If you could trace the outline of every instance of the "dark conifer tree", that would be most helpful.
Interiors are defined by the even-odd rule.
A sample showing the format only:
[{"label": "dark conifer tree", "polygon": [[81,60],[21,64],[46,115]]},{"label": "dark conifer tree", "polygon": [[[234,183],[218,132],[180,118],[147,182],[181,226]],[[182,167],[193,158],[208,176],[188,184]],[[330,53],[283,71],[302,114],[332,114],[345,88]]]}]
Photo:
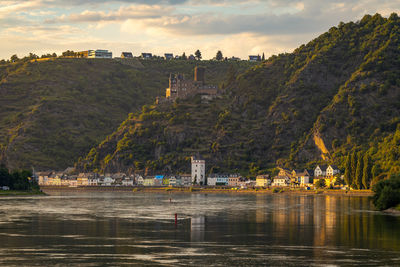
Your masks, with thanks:
[{"label": "dark conifer tree", "polygon": [[363,170],[362,183],[365,189],[368,189],[370,185],[371,180],[371,161],[368,154],[365,154],[364,157]]},{"label": "dark conifer tree", "polygon": [[349,152],[346,158],[345,166],[345,170],[344,177],[345,183],[349,186],[353,185],[352,184],[352,176],[351,161],[351,157]]},{"label": "dark conifer tree", "polygon": [[351,156],[351,186],[354,187],[355,185],[356,170],[357,166],[357,155],[356,151],[353,151],[352,155]]},{"label": "dark conifer tree", "polygon": [[364,164],[363,158],[362,151],[359,151],[357,157],[357,164],[355,178],[355,184],[356,186],[359,190],[363,188],[362,180],[363,174],[363,162]]}]

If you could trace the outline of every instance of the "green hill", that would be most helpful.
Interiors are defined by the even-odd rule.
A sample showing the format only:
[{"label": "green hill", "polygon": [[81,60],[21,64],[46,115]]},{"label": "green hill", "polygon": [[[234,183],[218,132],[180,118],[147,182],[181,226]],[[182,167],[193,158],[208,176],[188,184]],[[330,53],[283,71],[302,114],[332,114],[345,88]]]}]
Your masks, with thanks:
[{"label": "green hill", "polygon": [[400,166],[398,144],[393,153],[393,159],[388,164],[385,149],[392,149],[389,144],[398,142],[398,136],[395,132],[400,120],[399,114],[400,110],[400,20],[396,14],[384,19],[379,14],[372,16],[367,15],[359,22],[342,23],[291,53],[274,56],[241,74],[231,69],[226,76],[227,86],[222,96],[210,103],[203,103],[198,96],[171,104],[144,107],[142,111],[133,114],[115,131],[76,164],[80,170],[113,171],[132,171],[139,170],[180,172],[189,170],[189,155],[199,152],[206,158],[208,171],[239,171],[252,174],[271,169],[275,166],[302,167],[318,162],[336,163],[343,167],[344,156],[352,150],[361,150],[370,154],[376,164],[385,171],[391,172]]},{"label": "green hill", "polygon": [[232,63],[240,69],[248,68],[249,63],[208,62],[151,60],[145,61],[132,60],[70,59],[57,58],[52,60],[44,61],[27,61],[0,65],[0,160],[6,163],[10,169],[17,168],[29,168],[33,165],[37,170],[52,169],[63,169],[72,165],[77,158],[88,153],[91,147],[95,146],[116,129],[121,122],[132,112],[140,110],[142,105],[154,103],[155,97],[161,94],[168,85],[168,77],[171,72],[180,72],[187,75],[193,75],[194,66],[199,64],[207,67],[207,77],[210,82],[220,83],[226,74]]}]

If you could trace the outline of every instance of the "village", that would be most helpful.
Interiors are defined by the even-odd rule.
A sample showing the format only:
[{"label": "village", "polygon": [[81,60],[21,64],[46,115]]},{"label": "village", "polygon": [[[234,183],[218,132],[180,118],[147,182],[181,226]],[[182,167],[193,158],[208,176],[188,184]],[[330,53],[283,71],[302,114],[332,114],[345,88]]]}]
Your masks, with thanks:
[{"label": "village", "polygon": [[[190,60],[188,61],[200,60],[202,59],[201,52],[198,50],[193,54],[187,56],[185,52],[181,55],[175,55],[172,53],[164,53],[162,56],[147,52],[142,52],[135,56],[132,52],[122,52],[120,56],[116,56],[114,57],[112,52],[108,50],[104,49],[87,50],[75,52],[71,50],[67,50],[60,55],[60,57],[67,58],[78,58],[101,59],[129,59],[152,60]],[[217,55],[210,60],[217,61],[244,61],[244,59],[234,56],[228,58],[223,56],[221,51],[218,51]],[[249,55],[247,61],[254,62],[265,61],[265,56],[263,52],[263,55]],[[56,53],[52,54],[43,55],[40,59],[45,59],[57,57]],[[38,59],[40,58],[32,53],[32,59]]]},{"label": "village", "polygon": [[335,165],[317,165],[314,170],[292,170],[284,168],[279,168],[279,172],[276,176],[272,177],[268,174],[261,174],[251,178],[244,177],[239,174],[221,174],[213,173],[206,176],[205,169],[206,161],[198,156],[191,156],[191,174],[162,175],[164,174],[146,176],[141,174],[109,173],[102,174],[92,173],[80,173],[76,175],[61,172],[50,171],[46,172],[38,172],[34,174],[40,186],[67,187],[194,187],[192,186],[229,188],[242,189],[261,188],[280,187],[300,187],[308,189],[324,187],[335,188],[342,188],[343,186],[340,171]]}]

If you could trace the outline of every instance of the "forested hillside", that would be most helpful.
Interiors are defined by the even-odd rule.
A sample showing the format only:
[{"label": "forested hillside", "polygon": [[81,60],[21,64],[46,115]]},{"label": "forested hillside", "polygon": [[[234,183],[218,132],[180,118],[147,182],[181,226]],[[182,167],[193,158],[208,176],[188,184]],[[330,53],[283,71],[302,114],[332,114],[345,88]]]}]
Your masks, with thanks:
[{"label": "forested hillside", "polygon": [[192,77],[194,67],[199,64],[207,67],[207,77],[211,83],[221,83],[232,63],[241,70],[249,68],[249,63],[245,62],[234,63],[201,61],[201,63],[181,60],[174,61],[152,60],[145,61],[141,60],[71,59],[56,58],[45,61],[23,61],[0,65],[0,161],[6,164],[10,169],[35,167],[36,170],[61,169],[71,166],[78,157],[87,154],[91,148],[103,140],[106,136],[114,131],[130,112],[135,112],[141,109],[142,105],[154,103],[155,97],[163,93],[168,85],[168,78],[170,73],[179,72]]},{"label": "forested hillside", "polygon": [[241,74],[231,69],[226,76],[227,85],[221,97],[209,103],[203,103],[199,96],[169,104],[146,106],[141,111],[131,115],[117,130],[89,152],[85,158],[81,158],[77,164],[79,170],[112,171],[131,171],[144,170],[151,171],[184,172],[189,170],[189,156],[198,152],[207,159],[207,171],[240,171],[247,174],[254,174],[264,171],[271,171],[276,165],[291,167],[306,167],[318,162],[336,163],[343,168],[346,156],[353,151],[368,153],[381,172],[392,172],[399,169],[400,163],[399,139],[396,131],[400,122],[400,20],[395,13],[385,19],[378,14],[373,16],[368,15],[358,22],[342,23],[291,53],[275,56]]}]

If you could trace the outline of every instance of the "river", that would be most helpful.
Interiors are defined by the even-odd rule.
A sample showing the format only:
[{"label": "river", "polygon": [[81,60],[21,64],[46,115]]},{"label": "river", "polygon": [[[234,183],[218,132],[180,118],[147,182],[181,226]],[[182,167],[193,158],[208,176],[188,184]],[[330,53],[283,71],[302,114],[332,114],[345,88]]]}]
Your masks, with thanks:
[{"label": "river", "polygon": [[[49,196],[19,197],[0,197],[0,266],[50,266],[54,265],[111,266],[131,265],[168,266],[257,266],[261,265],[276,266],[353,266],[400,265],[400,216],[388,215],[375,211],[367,197],[330,196],[318,195],[291,195],[275,194],[271,195],[163,194],[120,192],[71,192],[55,191]],[[175,225],[175,212],[178,219]]]}]

